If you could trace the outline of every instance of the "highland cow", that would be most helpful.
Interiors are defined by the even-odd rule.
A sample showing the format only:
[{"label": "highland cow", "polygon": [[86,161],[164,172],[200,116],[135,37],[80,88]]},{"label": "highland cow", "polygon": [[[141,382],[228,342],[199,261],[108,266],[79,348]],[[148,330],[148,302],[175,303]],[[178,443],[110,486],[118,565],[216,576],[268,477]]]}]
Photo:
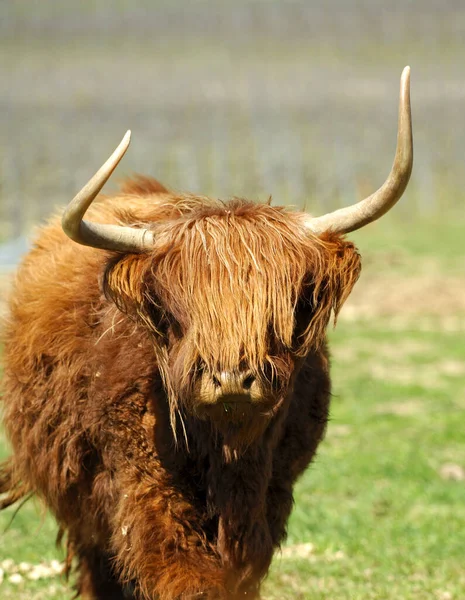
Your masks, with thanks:
[{"label": "highland cow", "polygon": [[396,159],[388,179],[376,193],[357,204],[317,218],[282,208],[236,199],[227,202],[169,191],[153,179],[140,177],[127,181],[118,195],[94,200],[129,146],[129,132],[115,152],[66,209],[61,224],[57,218],[44,227],[19,270],[11,298],[4,337],[4,422],[14,453],[0,468],[1,507],[6,507],[34,492],[55,515],[68,546],[68,566],[73,562],[77,570],[77,593],[88,599],[157,598],[164,600],[195,598],[225,599],[256,598],[275,551],[285,538],[296,479],[310,463],[325,432],[330,400],[329,363],[325,332],[332,313],[335,319],[359,275],[360,261],[357,249],[342,236],[380,217],[400,198],[409,180],[413,157],[409,94],[409,68],[402,75]]}]

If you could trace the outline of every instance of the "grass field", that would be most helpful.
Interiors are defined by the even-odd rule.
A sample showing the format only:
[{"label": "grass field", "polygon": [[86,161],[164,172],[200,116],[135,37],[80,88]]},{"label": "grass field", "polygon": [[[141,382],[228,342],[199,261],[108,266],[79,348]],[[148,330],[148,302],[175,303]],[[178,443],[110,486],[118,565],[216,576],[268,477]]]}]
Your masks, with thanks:
[{"label": "grass field", "polygon": [[[465,440],[462,423],[465,412],[465,310],[463,260],[460,242],[463,222],[448,226],[424,223],[411,228],[390,219],[384,227],[376,225],[353,236],[363,253],[365,268],[360,282],[342,313],[336,330],[330,332],[333,361],[334,400],[328,433],[317,458],[299,482],[295,495],[296,505],[290,522],[288,542],[276,557],[262,594],[266,600],[350,600],[459,600],[465,597],[465,570],[462,563],[465,538]],[[2,600],[71,599],[72,593],[56,572],[54,561],[62,555],[54,546],[56,527],[51,519],[31,501],[21,509],[11,524],[12,510],[0,514],[0,562],[4,572],[0,592]],[[41,572],[31,566],[44,563],[49,569]]]}]

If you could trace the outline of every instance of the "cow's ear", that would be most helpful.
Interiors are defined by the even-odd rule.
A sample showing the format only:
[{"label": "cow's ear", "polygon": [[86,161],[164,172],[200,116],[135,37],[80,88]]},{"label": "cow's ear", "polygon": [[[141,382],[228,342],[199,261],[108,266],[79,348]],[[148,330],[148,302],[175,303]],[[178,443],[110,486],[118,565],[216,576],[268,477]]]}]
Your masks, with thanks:
[{"label": "cow's ear", "polygon": [[103,274],[102,283],[103,292],[108,299],[114,302],[121,311],[129,315],[138,313],[147,300],[147,275],[150,265],[150,260],[148,256],[144,254],[126,254],[128,255],[118,256],[109,261]]},{"label": "cow's ear", "polygon": [[331,304],[331,308],[336,323],[338,314],[342,306],[350,294],[360,274],[361,268],[361,259],[357,249],[353,243],[348,241],[336,234],[326,234],[327,238],[326,243],[328,254],[327,264],[328,280],[324,294],[327,303]]},{"label": "cow's ear", "polygon": [[326,337],[326,328],[333,313],[335,322],[340,309],[350,293],[359,276],[361,267],[360,256],[354,244],[345,240],[338,234],[324,233],[315,244],[315,254],[312,261],[312,267],[310,271],[309,290],[310,295],[306,297],[306,302],[311,308],[311,317],[304,332],[299,336],[300,346],[300,353],[305,354],[309,352],[312,347],[321,345]]},{"label": "cow's ear", "polygon": [[168,323],[166,314],[155,292],[155,284],[152,269],[153,257],[145,254],[129,254],[122,257],[117,257],[108,263],[104,273],[102,285],[105,296],[110,300],[125,314],[134,320],[143,324],[146,328],[159,337],[164,337]]}]

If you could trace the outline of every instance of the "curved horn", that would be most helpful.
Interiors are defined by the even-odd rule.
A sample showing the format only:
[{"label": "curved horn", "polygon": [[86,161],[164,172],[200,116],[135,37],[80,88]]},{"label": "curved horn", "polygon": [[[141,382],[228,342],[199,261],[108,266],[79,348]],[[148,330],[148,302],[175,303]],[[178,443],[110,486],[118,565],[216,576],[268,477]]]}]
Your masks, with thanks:
[{"label": "curved horn", "polygon": [[124,155],[130,143],[131,132],[127,131],[122,141],[110,157],[73,199],[66,208],[62,217],[62,227],[65,233],[75,242],[96,248],[124,252],[132,252],[139,253],[152,248],[153,244],[153,237],[151,232],[147,230],[108,224],[101,224],[84,221],[83,218],[87,210],[115,169]]},{"label": "curved horn", "polygon": [[384,184],[370,196],[351,206],[343,208],[319,217],[306,219],[305,226],[313,233],[318,235],[328,230],[340,233],[346,233],[356,230],[377,219],[389,211],[400,198],[405,190],[411,174],[413,162],[413,146],[410,99],[410,67],[405,67],[401,75],[397,145],[395,159],[390,173]]}]

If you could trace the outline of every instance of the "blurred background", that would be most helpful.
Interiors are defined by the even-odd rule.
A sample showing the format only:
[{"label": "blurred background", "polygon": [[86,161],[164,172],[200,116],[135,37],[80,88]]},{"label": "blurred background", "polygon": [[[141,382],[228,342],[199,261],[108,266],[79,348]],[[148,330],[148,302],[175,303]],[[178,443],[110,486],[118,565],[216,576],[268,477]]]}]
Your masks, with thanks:
[{"label": "blurred background", "polygon": [[173,188],[223,197],[241,195],[263,200],[272,194],[275,203],[291,203],[317,212],[355,201],[380,184],[390,169],[395,146],[399,76],[404,65],[412,66],[412,95],[415,135],[415,168],[409,189],[396,212],[413,223],[418,216],[443,215],[457,207],[462,212],[465,86],[464,69],[465,5],[459,0],[393,0],[328,0],[320,3],[301,0],[200,0],[163,2],[158,0],[98,0],[94,1],[12,0],[0,3],[1,76],[0,147],[1,188],[0,192],[1,236],[11,240],[48,215],[54,206],[67,202],[109,154],[129,127],[133,132],[133,144],[116,177],[136,171],[154,175]]},{"label": "blurred background", "polygon": [[[113,150],[129,127],[133,133],[131,148],[105,190],[116,189],[118,179],[135,172],[153,175],[170,188],[221,197],[241,196],[304,208],[315,214],[352,203],[372,192],[386,179],[394,157],[400,72],[411,65],[415,155],[414,169],[408,190],[390,215],[351,236],[361,248],[364,267],[362,277],[341,315],[337,331],[331,334],[335,396],[331,424],[319,458],[299,484],[288,540],[265,587],[264,598],[361,599],[374,598],[451,600],[465,597],[463,550],[465,543],[465,446],[463,423],[465,404],[465,203],[464,182],[465,130],[465,3],[461,0],[328,0],[319,3],[306,0],[80,0],[3,0],[0,4],[0,242],[1,289],[7,291],[10,272],[27,246],[31,228],[73,197]],[[1,598],[69,598],[71,594],[53,570],[55,525],[49,518],[39,531],[34,510],[25,506],[0,540],[0,590]],[[43,563],[52,569],[34,577],[33,567]]]}]

